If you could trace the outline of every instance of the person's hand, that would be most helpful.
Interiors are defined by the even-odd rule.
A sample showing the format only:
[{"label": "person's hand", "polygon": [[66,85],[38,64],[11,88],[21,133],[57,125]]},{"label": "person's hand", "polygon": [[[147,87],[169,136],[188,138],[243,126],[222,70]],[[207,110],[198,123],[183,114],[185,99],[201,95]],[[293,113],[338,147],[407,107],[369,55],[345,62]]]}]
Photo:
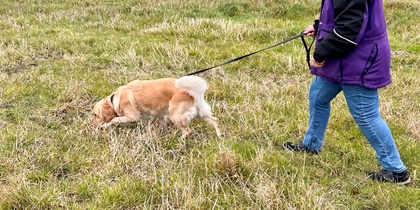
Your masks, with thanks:
[{"label": "person's hand", "polygon": [[325,62],[325,60],[321,62],[318,62],[314,59],[311,60],[311,65],[316,68],[320,68],[323,67],[323,66]]},{"label": "person's hand", "polygon": [[304,31],[303,33],[308,36],[314,37],[315,35],[315,30],[313,26],[314,25],[309,25]]}]

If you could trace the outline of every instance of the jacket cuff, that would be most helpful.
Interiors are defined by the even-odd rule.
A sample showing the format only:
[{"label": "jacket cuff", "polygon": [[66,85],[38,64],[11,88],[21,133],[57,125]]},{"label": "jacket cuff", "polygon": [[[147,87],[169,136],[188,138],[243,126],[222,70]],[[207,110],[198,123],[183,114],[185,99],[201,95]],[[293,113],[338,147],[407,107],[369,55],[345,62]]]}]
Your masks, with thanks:
[{"label": "jacket cuff", "polygon": [[321,56],[315,53],[313,55],[314,60],[319,63],[323,62],[323,61],[326,59]]}]

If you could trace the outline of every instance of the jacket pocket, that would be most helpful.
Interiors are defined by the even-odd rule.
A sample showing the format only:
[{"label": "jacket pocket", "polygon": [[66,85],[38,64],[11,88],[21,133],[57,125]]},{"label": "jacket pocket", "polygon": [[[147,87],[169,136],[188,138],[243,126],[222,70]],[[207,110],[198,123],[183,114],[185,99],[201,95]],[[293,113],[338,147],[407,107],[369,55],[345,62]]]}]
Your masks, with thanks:
[{"label": "jacket pocket", "polygon": [[378,45],[376,44],[374,44],[371,50],[370,54],[368,58],[361,74],[361,81],[363,85],[364,83],[364,78],[371,68],[373,64],[377,58],[378,54]]}]

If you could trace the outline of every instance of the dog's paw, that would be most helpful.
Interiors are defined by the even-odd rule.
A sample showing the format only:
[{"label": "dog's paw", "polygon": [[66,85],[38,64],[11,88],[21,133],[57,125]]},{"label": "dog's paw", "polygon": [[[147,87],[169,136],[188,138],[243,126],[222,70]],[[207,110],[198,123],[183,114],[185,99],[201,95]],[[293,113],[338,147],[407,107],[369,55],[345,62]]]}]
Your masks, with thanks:
[{"label": "dog's paw", "polygon": [[218,138],[222,138],[226,137],[226,133],[222,132],[218,133],[217,136]]},{"label": "dog's paw", "polygon": [[100,128],[105,129],[109,127],[111,125],[107,123],[102,123],[104,124],[100,125]]}]

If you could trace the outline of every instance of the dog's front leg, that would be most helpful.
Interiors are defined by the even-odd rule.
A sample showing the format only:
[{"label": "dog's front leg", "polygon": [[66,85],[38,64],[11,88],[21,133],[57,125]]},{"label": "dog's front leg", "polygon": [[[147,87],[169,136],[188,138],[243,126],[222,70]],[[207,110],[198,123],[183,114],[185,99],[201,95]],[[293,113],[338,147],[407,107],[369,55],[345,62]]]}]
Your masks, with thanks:
[{"label": "dog's front leg", "polygon": [[135,122],[139,119],[125,116],[120,116],[122,117],[116,117],[114,118],[110,121],[101,125],[102,128],[106,128],[114,124],[120,123],[124,123]]}]

